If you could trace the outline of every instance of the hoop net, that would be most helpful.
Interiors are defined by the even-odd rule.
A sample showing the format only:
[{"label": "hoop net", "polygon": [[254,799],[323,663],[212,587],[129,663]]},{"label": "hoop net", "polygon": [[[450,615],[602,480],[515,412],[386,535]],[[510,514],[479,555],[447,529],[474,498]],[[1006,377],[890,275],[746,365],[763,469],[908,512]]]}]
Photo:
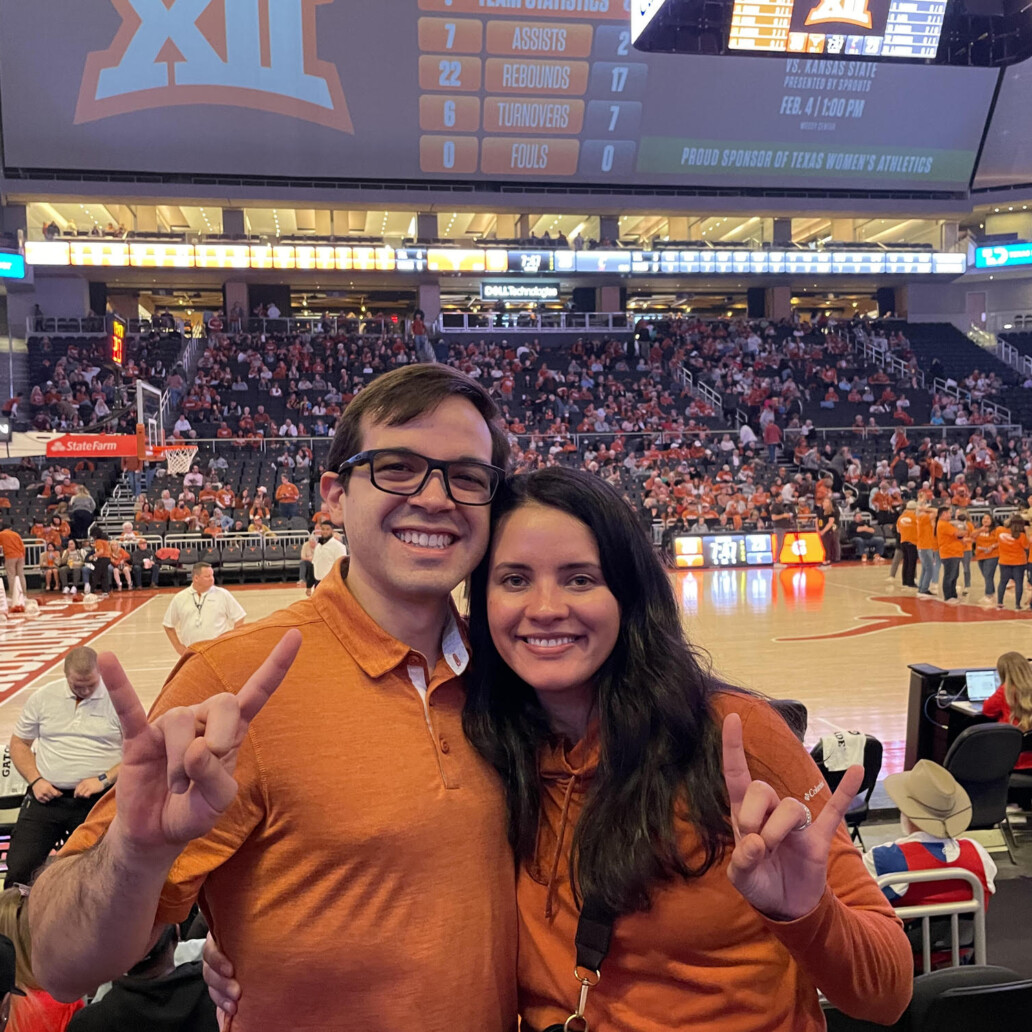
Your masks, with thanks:
[{"label": "hoop net", "polygon": [[183,475],[189,472],[198,450],[197,446],[187,445],[183,446],[164,446],[163,455],[169,473],[173,475]]}]

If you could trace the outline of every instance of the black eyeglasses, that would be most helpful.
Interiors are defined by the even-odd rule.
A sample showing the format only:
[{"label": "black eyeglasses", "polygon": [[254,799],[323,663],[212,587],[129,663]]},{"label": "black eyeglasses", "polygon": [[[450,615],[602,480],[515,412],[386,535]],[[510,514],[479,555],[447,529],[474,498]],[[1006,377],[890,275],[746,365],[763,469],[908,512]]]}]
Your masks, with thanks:
[{"label": "black eyeglasses", "polygon": [[412,451],[392,449],[374,449],[361,452],[342,463],[338,472],[343,475],[358,466],[369,465],[372,485],[382,492],[403,496],[414,496],[422,492],[434,470],[441,470],[448,497],[458,504],[477,506],[490,504],[506,473],[501,468],[485,463],[469,460],[444,461],[431,459]]}]

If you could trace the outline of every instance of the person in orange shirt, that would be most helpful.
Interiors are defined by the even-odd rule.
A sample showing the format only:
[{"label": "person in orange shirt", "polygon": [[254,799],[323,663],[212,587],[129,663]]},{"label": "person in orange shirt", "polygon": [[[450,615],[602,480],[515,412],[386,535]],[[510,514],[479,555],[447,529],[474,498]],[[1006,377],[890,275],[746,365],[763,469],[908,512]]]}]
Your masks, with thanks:
[{"label": "person in orange shirt", "polygon": [[171,521],[182,522],[188,521],[191,516],[191,510],[182,500],[178,500],[171,512],[170,517]]},{"label": "person in orange shirt", "polygon": [[951,500],[954,506],[965,506],[970,504],[971,496],[970,491],[966,483],[964,474],[958,474],[954,483],[951,489]]},{"label": "person in orange shirt", "polygon": [[[126,590],[131,590],[133,586],[130,553],[117,541],[111,541],[110,545],[111,573],[115,588],[120,592],[123,590],[123,581]],[[106,589],[111,589],[109,584]]]},{"label": "person in orange shirt", "polygon": [[918,542],[917,503],[910,500],[896,522],[896,527],[902,554],[902,583],[905,588],[917,589],[916,574],[918,558]]},{"label": "person in orange shirt", "polygon": [[936,526],[937,547],[943,570],[943,602],[952,605],[958,605],[957,584],[964,552],[964,536],[966,532],[966,524],[954,519],[956,510],[951,506],[944,506],[939,511]]},{"label": "person in orange shirt", "polygon": [[986,513],[982,518],[974,540],[974,556],[984,580],[985,592],[980,604],[991,605],[995,602],[995,575],[999,562],[999,543],[995,532],[996,528],[992,516]]},{"label": "person in orange shirt", "polygon": [[1025,533],[1026,523],[1020,516],[1013,516],[1006,527],[998,527],[995,532],[997,538],[999,563],[998,568],[1000,577],[997,589],[997,609],[1003,609],[1005,591],[1009,582],[1014,581],[1016,609],[1020,610],[1028,555],[1029,541]]},{"label": "person in orange shirt", "polygon": [[236,501],[233,491],[226,485],[222,485],[217,488],[215,499],[216,506],[224,511],[230,510],[235,507]]},{"label": "person in orange shirt", "polygon": [[70,534],[70,525],[62,519],[60,515],[55,514],[39,536],[47,543],[53,543],[58,550],[63,547],[64,542]]},{"label": "person in orange shirt", "polygon": [[296,485],[291,482],[288,475],[286,473],[281,474],[280,483],[275,490],[275,499],[277,503],[279,515],[286,518],[292,518],[298,515],[298,504],[300,493]]},{"label": "person in orange shirt", "polygon": [[46,547],[39,560],[39,565],[44,575],[44,581],[43,590],[56,592],[60,590],[58,568],[59,568],[60,554],[53,541],[48,541]]},{"label": "person in orange shirt", "polygon": [[[6,520],[0,520],[0,551],[3,555],[8,584],[12,595],[10,611],[14,613],[24,612],[24,605],[27,594],[27,587],[24,573],[25,545],[20,535],[14,531]],[[0,595],[4,596],[0,602],[0,608],[6,611],[8,607],[5,590],[0,586]]]},{"label": "person in orange shirt", "polygon": [[917,524],[917,545],[921,569],[918,585],[918,598],[933,598],[933,586],[938,578],[940,561],[937,545],[935,522],[936,509],[930,504],[919,500],[916,512]]},{"label": "person in orange shirt", "polygon": [[94,535],[87,565],[88,575],[84,580],[84,594],[94,592],[101,594],[107,591],[110,586],[110,576],[112,550],[111,543],[106,533],[99,528]]},{"label": "person in orange shirt", "polygon": [[[504,475],[510,451],[492,399],[476,381],[443,364],[410,365],[385,373],[357,394],[341,418],[320,485],[335,526],[347,526],[350,557],[333,565],[312,597],[186,651],[147,717],[113,654],[100,656],[102,676],[126,729],[120,780],[37,879],[28,908],[35,976],[57,997],[68,1000],[127,970],[147,949],[157,926],[184,920],[198,898],[217,941],[237,965],[242,991],[233,1032],[264,1031],[285,1000],[303,1000],[303,1023],[312,1028],[395,1032],[417,1019],[421,1032],[473,1029],[512,1032],[517,1024],[515,875],[502,782],[464,736],[462,722],[468,644],[450,595],[479,562],[489,542],[491,497]],[[352,748],[342,749],[340,728],[347,726]]]}]

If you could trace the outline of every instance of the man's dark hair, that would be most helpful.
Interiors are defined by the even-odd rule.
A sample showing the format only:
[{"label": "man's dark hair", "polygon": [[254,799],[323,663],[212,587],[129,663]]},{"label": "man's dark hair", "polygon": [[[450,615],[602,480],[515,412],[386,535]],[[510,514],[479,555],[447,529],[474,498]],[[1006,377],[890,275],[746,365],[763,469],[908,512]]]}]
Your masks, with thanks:
[{"label": "man's dark hair", "polygon": [[[401,426],[423,414],[436,410],[448,397],[466,398],[483,417],[490,430],[492,445],[491,463],[507,470],[509,463],[510,449],[506,433],[497,422],[499,411],[494,401],[478,382],[455,368],[438,364],[417,364],[394,370],[376,379],[370,386],[363,389],[347,406],[338,421],[327,462],[327,471],[338,472],[343,462],[362,450],[362,418],[368,414],[370,421],[390,426]],[[347,484],[346,473],[341,479]]]},{"label": "man's dark hair", "polygon": [[212,564],[207,562],[198,562],[193,565],[191,573],[192,578],[198,573],[208,569],[213,569]]}]

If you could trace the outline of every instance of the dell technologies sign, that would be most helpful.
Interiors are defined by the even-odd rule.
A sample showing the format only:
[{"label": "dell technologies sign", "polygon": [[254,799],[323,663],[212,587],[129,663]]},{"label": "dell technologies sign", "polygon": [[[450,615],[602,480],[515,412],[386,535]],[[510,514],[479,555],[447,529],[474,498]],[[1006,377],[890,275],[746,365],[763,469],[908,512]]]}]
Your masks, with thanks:
[{"label": "dell technologies sign", "polygon": [[560,281],[481,281],[481,300],[496,302],[539,303],[556,301],[560,299]]}]

